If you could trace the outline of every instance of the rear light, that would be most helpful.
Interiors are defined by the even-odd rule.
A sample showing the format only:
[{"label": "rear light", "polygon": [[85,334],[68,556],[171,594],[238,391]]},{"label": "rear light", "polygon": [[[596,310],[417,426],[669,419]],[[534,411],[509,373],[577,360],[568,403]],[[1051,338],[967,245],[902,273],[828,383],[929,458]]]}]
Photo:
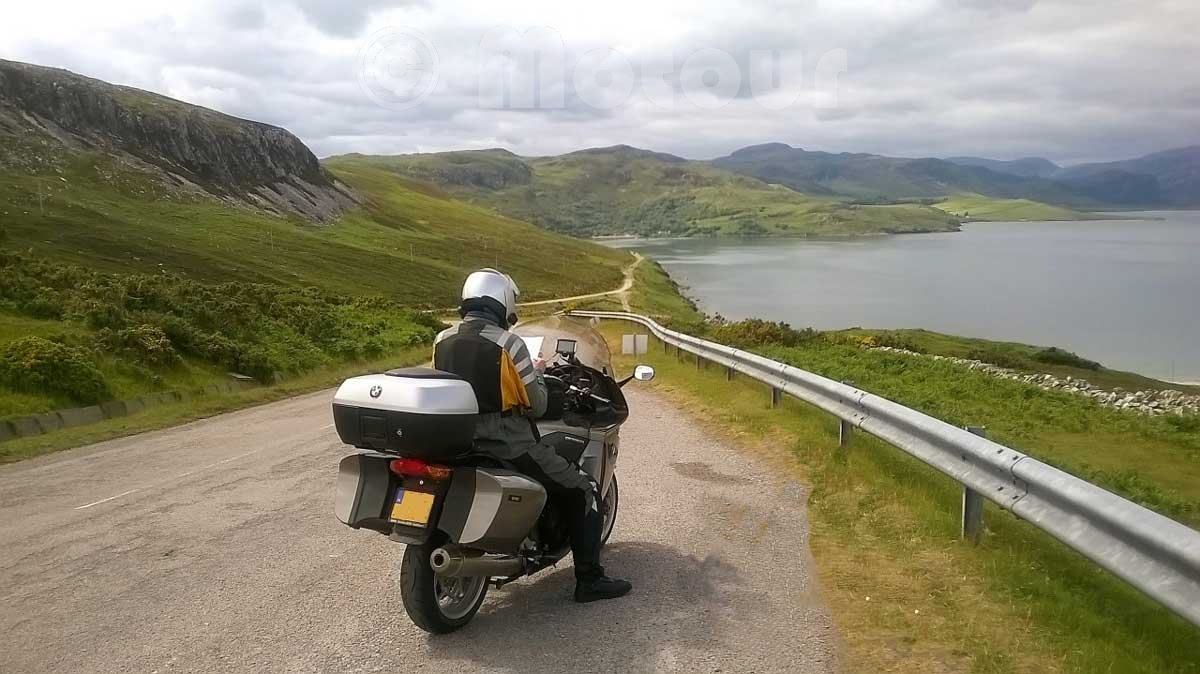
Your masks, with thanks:
[{"label": "rear light", "polygon": [[453,472],[452,468],[428,463],[420,459],[412,458],[402,458],[390,461],[389,468],[396,475],[411,477],[422,477],[437,480],[445,480],[450,478]]}]

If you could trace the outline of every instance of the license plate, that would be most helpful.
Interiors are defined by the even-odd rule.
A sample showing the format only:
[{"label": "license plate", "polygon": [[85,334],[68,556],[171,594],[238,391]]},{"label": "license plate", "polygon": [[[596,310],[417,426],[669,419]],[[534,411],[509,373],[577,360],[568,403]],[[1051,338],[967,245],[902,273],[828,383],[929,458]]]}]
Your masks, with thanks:
[{"label": "license plate", "polygon": [[435,498],[435,494],[409,490],[401,488],[397,490],[391,511],[390,518],[391,522],[418,526],[427,526]]}]

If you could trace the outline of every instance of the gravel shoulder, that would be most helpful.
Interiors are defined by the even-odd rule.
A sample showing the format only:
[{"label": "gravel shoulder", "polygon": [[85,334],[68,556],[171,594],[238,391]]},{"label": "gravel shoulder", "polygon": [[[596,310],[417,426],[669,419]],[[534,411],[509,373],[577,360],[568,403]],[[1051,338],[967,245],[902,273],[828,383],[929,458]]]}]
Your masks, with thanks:
[{"label": "gravel shoulder", "polygon": [[621,600],[584,605],[570,603],[572,576],[569,563],[491,593],[475,622],[457,634],[432,639],[412,626],[403,612],[396,583],[401,547],[376,534],[347,530],[331,516],[336,463],[346,451],[331,427],[328,391],[0,467],[0,671],[355,671],[438,670],[494,672],[687,671],[825,672],[837,670],[837,637],[816,585],[807,545],[806,494],[801,485],[779,480],[766,465],[691,426],[686,416],[653,393],[634,389],[629,395],[634,414],[624,429],[620,462],[621,510],[604,560],[611,573],[634,580],[635,593]]}]

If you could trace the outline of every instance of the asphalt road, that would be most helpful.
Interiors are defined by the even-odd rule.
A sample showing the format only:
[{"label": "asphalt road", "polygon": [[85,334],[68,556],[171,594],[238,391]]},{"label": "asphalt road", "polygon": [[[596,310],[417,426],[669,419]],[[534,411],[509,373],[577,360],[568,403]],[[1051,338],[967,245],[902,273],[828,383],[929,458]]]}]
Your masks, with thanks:
[{"label": "asphalt road", "polygon": [[767,467],[689,426],[686,416],[643,389],[629,393],[634,414],[624,429],[620,461],[621,503],[616,529],[604,557],[610,573],[633,579],[635,592],[619,601],[573,604],[570,562],[490,594],[476,621],[455,635],[431,637],[413,627],[403,611],[396,580],[402,547],[377,534],[346,529],[331,514],[336,463],[347,451],[332,430],[328,391],[0,468],[0,672],[365,671],[546,672],[634,671],[821,672],[836,670],[837,638],[809,571],[803,489],[774,479]]}]

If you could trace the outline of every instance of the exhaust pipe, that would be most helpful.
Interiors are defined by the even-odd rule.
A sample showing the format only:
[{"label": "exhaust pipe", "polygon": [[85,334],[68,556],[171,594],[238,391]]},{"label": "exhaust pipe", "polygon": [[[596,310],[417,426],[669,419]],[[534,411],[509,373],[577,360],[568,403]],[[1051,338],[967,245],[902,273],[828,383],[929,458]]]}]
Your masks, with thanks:
[{"label": "exhaust pipe", "polygon": [[483,551],[472,549],[464,549],[457,546],[450,545],[434,549],[430,556],[430,564],[436,575],[449,578],[482,576],[493,577],[504,577],[516,575],[524,570],[522,560],[514,556],[494,557],[485,557]]}]

